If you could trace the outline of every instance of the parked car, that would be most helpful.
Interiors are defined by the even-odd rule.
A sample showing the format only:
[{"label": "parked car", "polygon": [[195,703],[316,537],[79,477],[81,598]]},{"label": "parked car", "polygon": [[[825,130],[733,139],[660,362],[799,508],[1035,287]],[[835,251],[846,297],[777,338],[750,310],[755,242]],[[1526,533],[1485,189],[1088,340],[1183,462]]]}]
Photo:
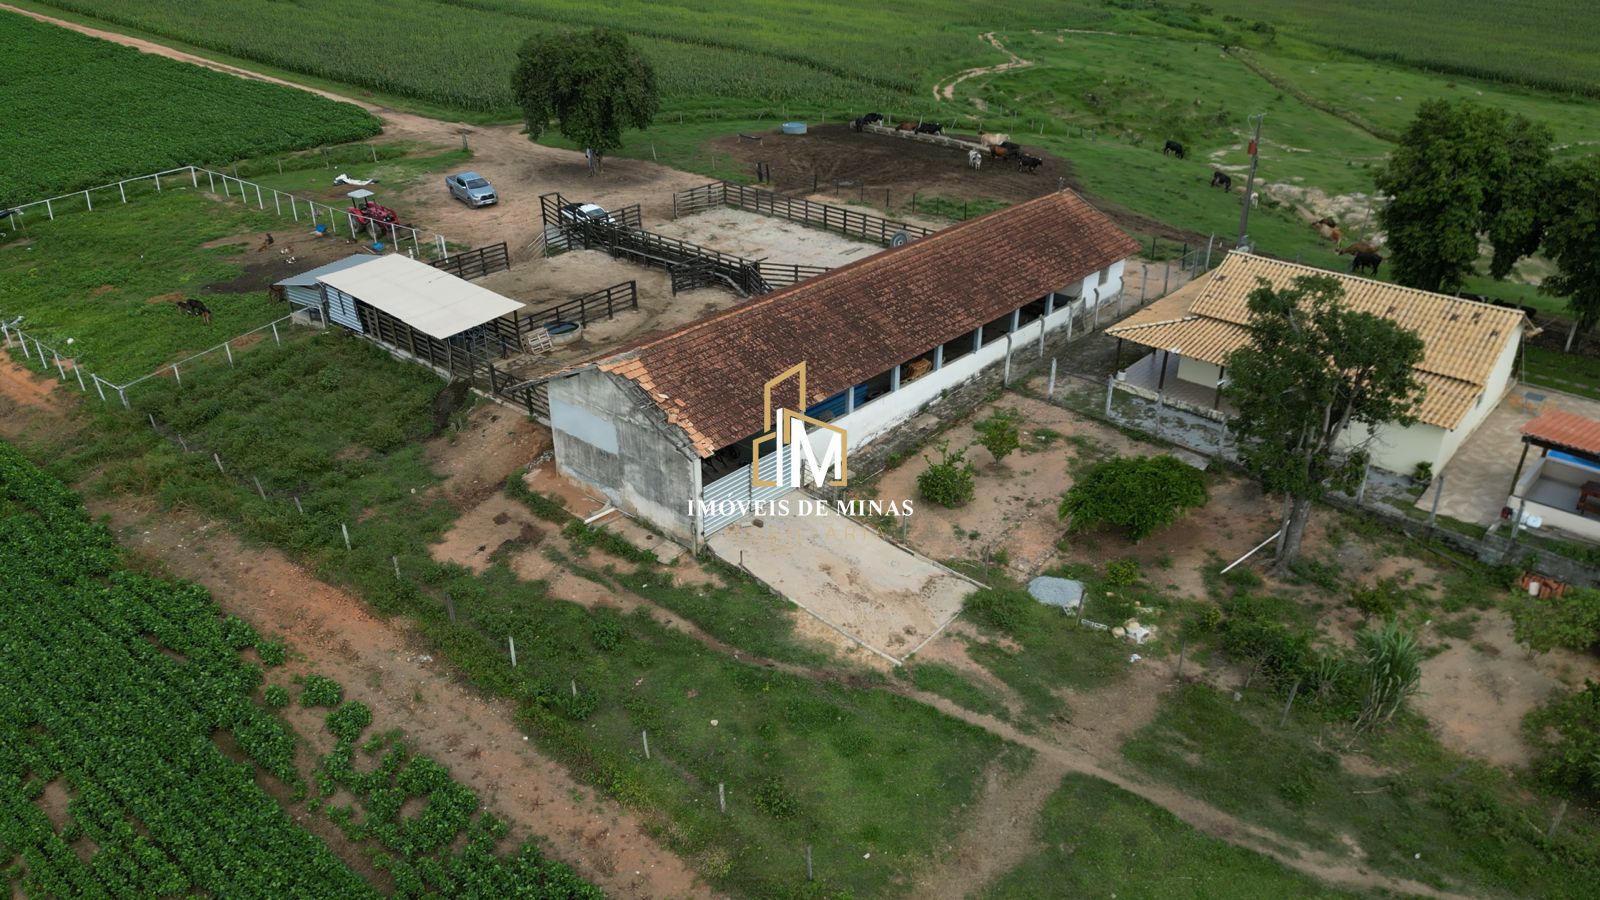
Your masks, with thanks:
[{"label": "parked car", "polygon": [[497,203],[497,195],[491,184],[482,176],[474,172],[466,172],[448,176],[445,181],[452,196],[472,207],[481,207]]},{"label": "parked car", "polygon": [[592,203],[569,203],[560,207],[559,216],[563,222],[578,223],[593,221],[608,224],[615,224],[614,220],[604,208]]}]

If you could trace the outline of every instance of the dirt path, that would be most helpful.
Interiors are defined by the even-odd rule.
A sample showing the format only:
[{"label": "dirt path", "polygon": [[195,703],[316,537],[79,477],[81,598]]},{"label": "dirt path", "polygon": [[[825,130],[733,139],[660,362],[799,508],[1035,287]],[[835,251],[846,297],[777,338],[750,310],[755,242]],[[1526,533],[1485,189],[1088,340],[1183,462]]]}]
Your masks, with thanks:
[{"label": "dirt path", "polygon": [[[432,658],[405,620],[381,620],[371,615],[357,598],[319,581],[275,549],[244,545],[226,526],[203,518],[161,510],[146,499],[125,497],[86,502],[92,516],[108,516],[123,545],[161,565],[173,575],[206,586],[222,609],[248,620],[266,635],[282,634],[299,665],[341,682],[348,696],[373,706],[377,728],[401,727],[416,748],[441,762],[513,828],[515,838],[536,837],[549,852],[616,897],[667,898],[711,895],[692,869],[648,835],[646,821],[573,778],[562,766],[534,750],[517,725],[513,705],[466,688],[445,664]],[[0,360],[0,437],[15,439],[44,424],[70,429],[80,423],[60,416],[63,404],[48,380],[35,377],[8,360]]]},{"label": "dirt path", "polygon": [[1024,861],[1035,848],[1039,816],[1068,770],[1055,759],[1039,757],[1025,772],[1008,776],[997,764],[986,771],[983,792],[965,826],[950,848],[934,855],[947,861],[926,871],[911,896],[933,900],[958,900],[975,895]]},{"label": "dirt path", "polygon": [[953,99],[956,86],[962,82],[974,77],[1027,67],[1034,65],[1032,61],[1023,59],[1005,48],[992,32],[980,34],[980,39],[985,41],[1009,58],[1008,62],[965,70],[949,79],[934,86],[933,95],[936,100],[948,100]]}]

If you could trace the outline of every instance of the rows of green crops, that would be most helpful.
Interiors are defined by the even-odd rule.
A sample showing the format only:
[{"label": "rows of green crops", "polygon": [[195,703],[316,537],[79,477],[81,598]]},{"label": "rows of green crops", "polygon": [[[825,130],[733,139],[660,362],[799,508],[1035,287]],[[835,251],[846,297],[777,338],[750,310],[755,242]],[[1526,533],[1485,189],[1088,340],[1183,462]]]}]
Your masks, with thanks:
[{"label": "rows of green crops", "polygon": [[[221,896],[370,895],[370,889],[311,834],[299,828],[253,780],[251,766],[228,761],[210,735],[227,729],[253,760],[278,777],[292,777],[293,739],[280,724],[249,698],[262,672],[242,663],[236,649],[255,638],[243,623],[222,621],[204,590],[159,582],[122,571],[108,533],[88,520],[74,495],[0,443],[0,594],[8,603],[0,625],[0,750],[0,861],[8,862],[7,878],[32,896],[154,896],[206,892]],[[65,823],[53,823],[40,799],[58,778],[69,797]]]},{"label": "rows of green crops", "polygon": [[[285,785],[299,785],[294,734],[252,699],[264,673],[240,659],[239,649],[254,645],[264,660],[283,658],[283,645],[264,641],[242,620],[221,618],[206,591],[124,571],[110,534],[87,518],[77,497],[6,444],[0,442],[0,594],[8,604],[0,623],[0,881],[28,896],[132,897],[204,894],[233,897],[366,897],[376,892],[257,785],[256,766]],[[599,897],[597,890],[526,842],[505,860],[495,852],[509,830],[439,763],[396,746],[372,772],[352,767],[354,743],[373,718],[366,706],[347,702],[327,718],[340,743],[318,770],[322,799],[342,785],[356,794],[360,806],[329,807],[329,815],[353,841],[374,843],[375,864],[389,872],[399,896],[518,896],[556,900]],[[401,816],[403,803],[416,796],[427,801],[419,814]],[[245,760],[226,757],[222,745],[237,747]]]},{"label": "rows of green crops", "polygon": [[[49,6],[279,68],[458,109],[514,115],[508,80],[516,46],[529,35],[558,28],[614,27],[626,31],[656,64],[668,111],[731,113],[791,109],[861,109],[912,96],[928,97],[933,82],[966,68],[1002,59],[978,34],[995,27],[994,8],[952,0],[932,0],[917,4],[783,3],[765,0],[740,5],[720,0],[681,0],[670,5],[619,0],[579,4],[564,0],[391,0],[378,11],[354,0],[288,4],[266,0],[167,0],[137,4],[106,0],[47,0]],[[1100,22],[1108,13],[1096,4],[1019,0],[1005,5],[1006,27],[1024,28]]]},{"label": "rows of green crops", "polygon": [[1497,0],[1345,0],[1336,4],[1318,0],[1207,0],[1217,13],[1273,22],[1281,31],[1364,57],[1438,71],[1595,96],[1600,94],[1600,54],[1595,53],[1594,4],[1588,0],[1521,0],[1513,5]]},{"label": "rows of green crops", "polygon": [[357,139],[378,133],[379,121],[361,109],[287,87],[244,79],[147,54],[7,12],[0,17],[0,122],[0,160],[0,207],[182,165],[224,163],[247,156]]}]

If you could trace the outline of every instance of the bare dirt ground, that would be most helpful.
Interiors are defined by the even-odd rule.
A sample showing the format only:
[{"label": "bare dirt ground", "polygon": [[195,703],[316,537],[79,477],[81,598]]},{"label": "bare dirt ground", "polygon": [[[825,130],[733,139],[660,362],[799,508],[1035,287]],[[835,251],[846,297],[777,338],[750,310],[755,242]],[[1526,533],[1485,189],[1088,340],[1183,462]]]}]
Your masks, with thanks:
[{"label": "bare dirt ground", "polygon": [[[943,435],[953,450],[967,447],[968,458],[977,468],[978,497],[969,504],[952,510],[921,502],[909,522],[906,539],[918,551],[937,560],[984,558],[1004,549],[1012,576],[1023,581],[1061,559],[1096,562],[1128,556],[1138,560],[1148,579],[1193,599],[1206,596],[1198,573],[1215,553],[1235,559],[1271,531],[1275,510],[1249,482],[1228,478],[1213,486],[1210,504],[1138,545],[1108,533],[1071,535],[1064,553],[1057,547],[1067,532],[1055,509],[1072,482],[1073,460],[1165,452],[1162,448],[1133,440],[1110,427],[1057,406],[1012,393],[996,403],[985,406]],[[997,463],[986,449],[976,445],[975,425],[995,412],[1015,409],[1020,415],[1024,449]],[[928,451],[883,474],[876,482],[877,496],[884,501],[916,497],[916,477],[927,468]]]},{"label": "bare dirt ground", "polygon": [[1520,725],[1522,716],[1560,690],[1582,685],[1584,678],[1600,679],[1600,661],[1592,655],[1560,650],[1544,655],[1532,655],[1512,637],[1510,618],[1498,609],[1485,612],[1471,642],[1451,642],[1450,648],[1422,662],[1422,692],[1414,705],[1434,724],[1434,729],[1444,746],[1505,766],[1520,766],[1529,763],[1530,752],[1522,737]]},{"label": "bare dirt ground", "polygon": [[749,259],[765,259],[778,263],[826,266],[832,268],[867,257],[882,250],[880,245],[858,241],[786,220],[729,208],[719,208],[684,217],[652,227],[655,232]]},{"label": "bare dirt ground", "polygon": [[[958,614],[964,598],[976,588],[971,582],[891,544],[866,526],[839,514],[805,515],[797,511],[792,515],[769,516],[723,529],[708,541],[709,548],[727,563],[740,566],[815,617],[872,650],[897,660],[906,658]],[[788,500],[797,505],[807,501],[795,493]]]}]

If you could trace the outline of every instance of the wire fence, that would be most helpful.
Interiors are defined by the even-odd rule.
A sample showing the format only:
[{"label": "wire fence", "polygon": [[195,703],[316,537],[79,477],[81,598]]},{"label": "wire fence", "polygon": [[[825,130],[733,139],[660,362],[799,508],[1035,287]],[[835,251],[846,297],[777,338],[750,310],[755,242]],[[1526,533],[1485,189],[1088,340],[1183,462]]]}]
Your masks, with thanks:
[{"label": "wire fence", "polygon": [[447,241],[442,235],[401,224],[380,222],[346,208],[337,208],[225,173],[191,165],[135,177],[15,206],[8,210],[19,229],[26,233],[25,215],[42,209],[51,222],[57,215],[83,211],[94,212],[97,196],[102,206],[112,203],[120,205],[185,185],[192,189],[201,189],[264,211],[269,208],[268,199],[275,214],[336,233],[343,229],[352,238],[358,238],[364,232],[375,240],[388,236],[397,249],[409,242],[411,254],[423,258],[441,258],[447,256]]}]

